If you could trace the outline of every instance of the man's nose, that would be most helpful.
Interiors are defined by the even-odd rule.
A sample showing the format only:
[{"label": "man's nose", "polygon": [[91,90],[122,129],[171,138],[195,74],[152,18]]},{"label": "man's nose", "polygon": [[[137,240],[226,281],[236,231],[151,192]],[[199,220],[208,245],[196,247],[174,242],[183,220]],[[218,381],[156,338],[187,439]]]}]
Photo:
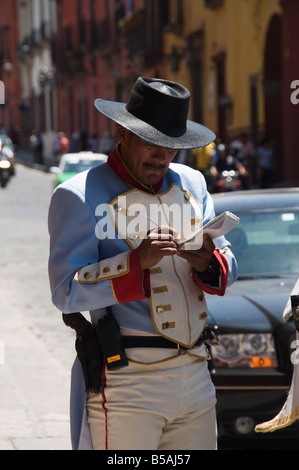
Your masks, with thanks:
[{"label": "man's nose", "polygon": [[153,154],[153,158],[161,163],[164,162],[166,162],[167,158],[167,149],[163,147],[157,147],[159,146],[155,147]]}]

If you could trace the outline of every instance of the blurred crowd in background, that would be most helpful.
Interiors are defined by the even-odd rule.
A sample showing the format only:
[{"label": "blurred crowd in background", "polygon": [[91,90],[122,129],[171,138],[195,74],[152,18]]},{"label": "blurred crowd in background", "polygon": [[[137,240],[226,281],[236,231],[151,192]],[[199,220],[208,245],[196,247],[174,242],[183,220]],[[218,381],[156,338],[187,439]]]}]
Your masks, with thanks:
[{"label": "blurred crowd in background", "polygon": [[[247,134],[242,133],[239,137],[228,144],[217,139],[206,147],[179,151],[175,158],[174,162],[188,165],[202,172],[206,180],[209,191],[213,193],[228,190],[236,190],[258,188],[269,188],[276,184],[276,178],[274,164],[274,152],[272,140],[266,137],[261,140],[260,145],[255,146]],[[85,132],[75,132],[69,137],[63,132],[59,132],[55,135],[52,145],[52,152],[53,160],[58,164],[63,154],[87,151],[109,155],[116,144],[116,140],[106,131],[100,138],[95,134],[89,135]],[[35,163],[44,164],[42,135],[34,130],[31,136],[31,146]]]}]

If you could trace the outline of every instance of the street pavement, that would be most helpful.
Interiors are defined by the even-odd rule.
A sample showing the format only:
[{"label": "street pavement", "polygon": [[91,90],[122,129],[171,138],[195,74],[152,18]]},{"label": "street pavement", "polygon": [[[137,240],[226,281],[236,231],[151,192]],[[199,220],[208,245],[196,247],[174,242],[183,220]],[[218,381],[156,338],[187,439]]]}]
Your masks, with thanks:
[{"label": "street pavement", "polygon": [[39,169],[18,164],[16,170],[16,175],[12,178],[7,187],[0,190],[0,232],[1,236],[0,255],[0,421],[0,450],[71,450],[69,423],[70,370],[75,356],[73,332],[62,323],[61,315],[51,302],[47,271],[48,247],[47,214],[51,193],[53,188],[51,175]]}]

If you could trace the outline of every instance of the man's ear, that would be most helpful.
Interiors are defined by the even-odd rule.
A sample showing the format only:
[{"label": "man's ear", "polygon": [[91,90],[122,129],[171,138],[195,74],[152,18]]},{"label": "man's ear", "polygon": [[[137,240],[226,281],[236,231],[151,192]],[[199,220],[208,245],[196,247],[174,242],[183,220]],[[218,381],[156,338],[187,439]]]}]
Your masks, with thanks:
[{"label": "man's ear", "polygon": [[117,131],[118,136],[118,140],[122,145],[126,145],[127,139],[127,138],[129,131],[125,128],[121,126],[118,126]]}]

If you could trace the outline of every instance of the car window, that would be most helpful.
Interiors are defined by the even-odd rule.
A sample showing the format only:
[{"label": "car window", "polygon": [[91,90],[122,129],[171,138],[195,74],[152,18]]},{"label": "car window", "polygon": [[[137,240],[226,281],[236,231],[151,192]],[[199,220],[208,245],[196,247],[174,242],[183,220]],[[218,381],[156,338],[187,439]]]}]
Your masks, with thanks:
[{"label": "car window", "polygon": [[282,274],[299,274],[299,210],[270,210],[264,211],[241,213],[237,214],[240,218],[240,223],[226,237],[232,244],[231,248],[237,259],[239,268],[239,277],[274,276]]}]

